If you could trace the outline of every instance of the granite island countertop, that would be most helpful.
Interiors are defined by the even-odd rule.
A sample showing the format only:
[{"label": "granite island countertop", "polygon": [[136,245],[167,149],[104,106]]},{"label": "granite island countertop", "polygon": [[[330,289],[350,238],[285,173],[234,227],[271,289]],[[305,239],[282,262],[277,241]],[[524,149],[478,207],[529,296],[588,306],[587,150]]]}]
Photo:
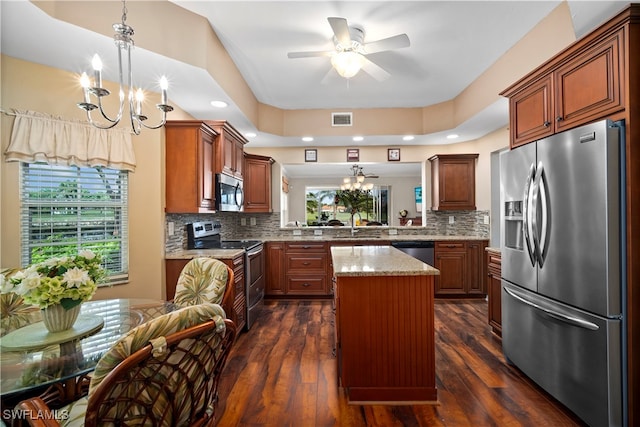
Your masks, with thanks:
[{"label": "granite island countertop", "polygon": [[427,275],[439,275],[439,270],[412,257],[397,249],[390,246],[343,246],[331,248],[334,276],[404,276]]}]

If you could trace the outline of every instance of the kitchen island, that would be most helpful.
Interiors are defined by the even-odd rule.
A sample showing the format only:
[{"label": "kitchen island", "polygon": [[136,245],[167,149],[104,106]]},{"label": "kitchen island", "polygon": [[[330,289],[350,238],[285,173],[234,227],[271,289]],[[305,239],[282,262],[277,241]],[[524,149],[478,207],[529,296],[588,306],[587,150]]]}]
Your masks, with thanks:
[{"label": "kitchen island", "polygon": [[351,403],[429,403],[437,401],[435,372],[434,323],[434,276],[439,274],[438,270],[390,246],[343,246],[331,248],[333,275],[335,282],[334,296],[336,319],[336,350],[340,383]]}]

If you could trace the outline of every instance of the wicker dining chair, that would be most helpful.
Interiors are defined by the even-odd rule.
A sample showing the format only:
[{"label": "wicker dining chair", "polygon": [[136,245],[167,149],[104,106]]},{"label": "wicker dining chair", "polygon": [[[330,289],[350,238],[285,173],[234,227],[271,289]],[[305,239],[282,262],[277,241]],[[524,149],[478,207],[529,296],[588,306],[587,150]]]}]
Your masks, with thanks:
[{"label": "wicker dining chair", "polygon": [[177,305],[182,307],[195,304],[199,304],[207,302],[221,305],[228,317],[235,321],[233,306],[234,298],[234,271],[223,262],[217,259],[205,257],[198,257],[190,260],[183,268],[179,276],[176,287],[175,295],[173,302]]},{"label": "wicker dining chair", "polygon": [[139,426],[215,426],[215,413],[219,380],[236,334],[235,324],[229,319],[224,318],[224,311],[219,305],[206,303],[182,308],[154,319],[135,328],[122,337],[99,361],[92,378],[87,396],[64,407],[52,411],[40,397],[24,400],[17,405],[32,426],[112,426],[116,425]]}]

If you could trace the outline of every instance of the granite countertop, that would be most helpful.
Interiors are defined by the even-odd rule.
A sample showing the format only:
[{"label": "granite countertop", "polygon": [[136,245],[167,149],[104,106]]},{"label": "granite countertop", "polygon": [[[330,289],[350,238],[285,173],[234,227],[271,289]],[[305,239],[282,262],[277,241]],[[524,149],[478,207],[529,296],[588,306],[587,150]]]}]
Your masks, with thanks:
[{"label": "granite countertop", "polygon": [[500,253],[501,251],[502,250],[498,247],[494,247],[488,246],[490,247],[486,247],[485,249],[487,252]]},{"label": "granite countertop", "polygon": [[209,257],[219,259],[232,259],[244,253],[244,249],[197,249],[193,250],[183,249],[178,251],[167,252],[165,255],[165,259],[190,259],[198,257]]},{"label": "granite countertop", "polygon": [[331,252],[333,264],[334,275],[338,277],[341,276],[406,276],[429,275],[439,275],[439,270],[414,258],[395,248],[388,246],[344,246],[340,247],[332,247]]}]

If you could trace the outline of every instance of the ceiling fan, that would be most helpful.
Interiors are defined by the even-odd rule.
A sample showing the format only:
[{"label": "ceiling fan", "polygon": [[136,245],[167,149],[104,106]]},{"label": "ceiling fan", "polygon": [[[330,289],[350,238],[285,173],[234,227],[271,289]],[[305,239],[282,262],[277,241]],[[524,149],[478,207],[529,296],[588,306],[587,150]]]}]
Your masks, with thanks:
[{"label": "ceiling fan", "polygon": [[378,81],[382,81],[390,77],[389,73],[366,57],[369,54],[402,48],[411,46],[407,34],[400,34],[387,38],[365,43],[365,32],[363,28],[358,26],[349,26],[345,18],[335,17],[327,17],[334,34],[333,41],[336,49],[332,51],[314,51],[288,52],[289,59],[325,56],[330,57],[333,68],[343,77],[348,79],[354,76],[362,69]]}]

